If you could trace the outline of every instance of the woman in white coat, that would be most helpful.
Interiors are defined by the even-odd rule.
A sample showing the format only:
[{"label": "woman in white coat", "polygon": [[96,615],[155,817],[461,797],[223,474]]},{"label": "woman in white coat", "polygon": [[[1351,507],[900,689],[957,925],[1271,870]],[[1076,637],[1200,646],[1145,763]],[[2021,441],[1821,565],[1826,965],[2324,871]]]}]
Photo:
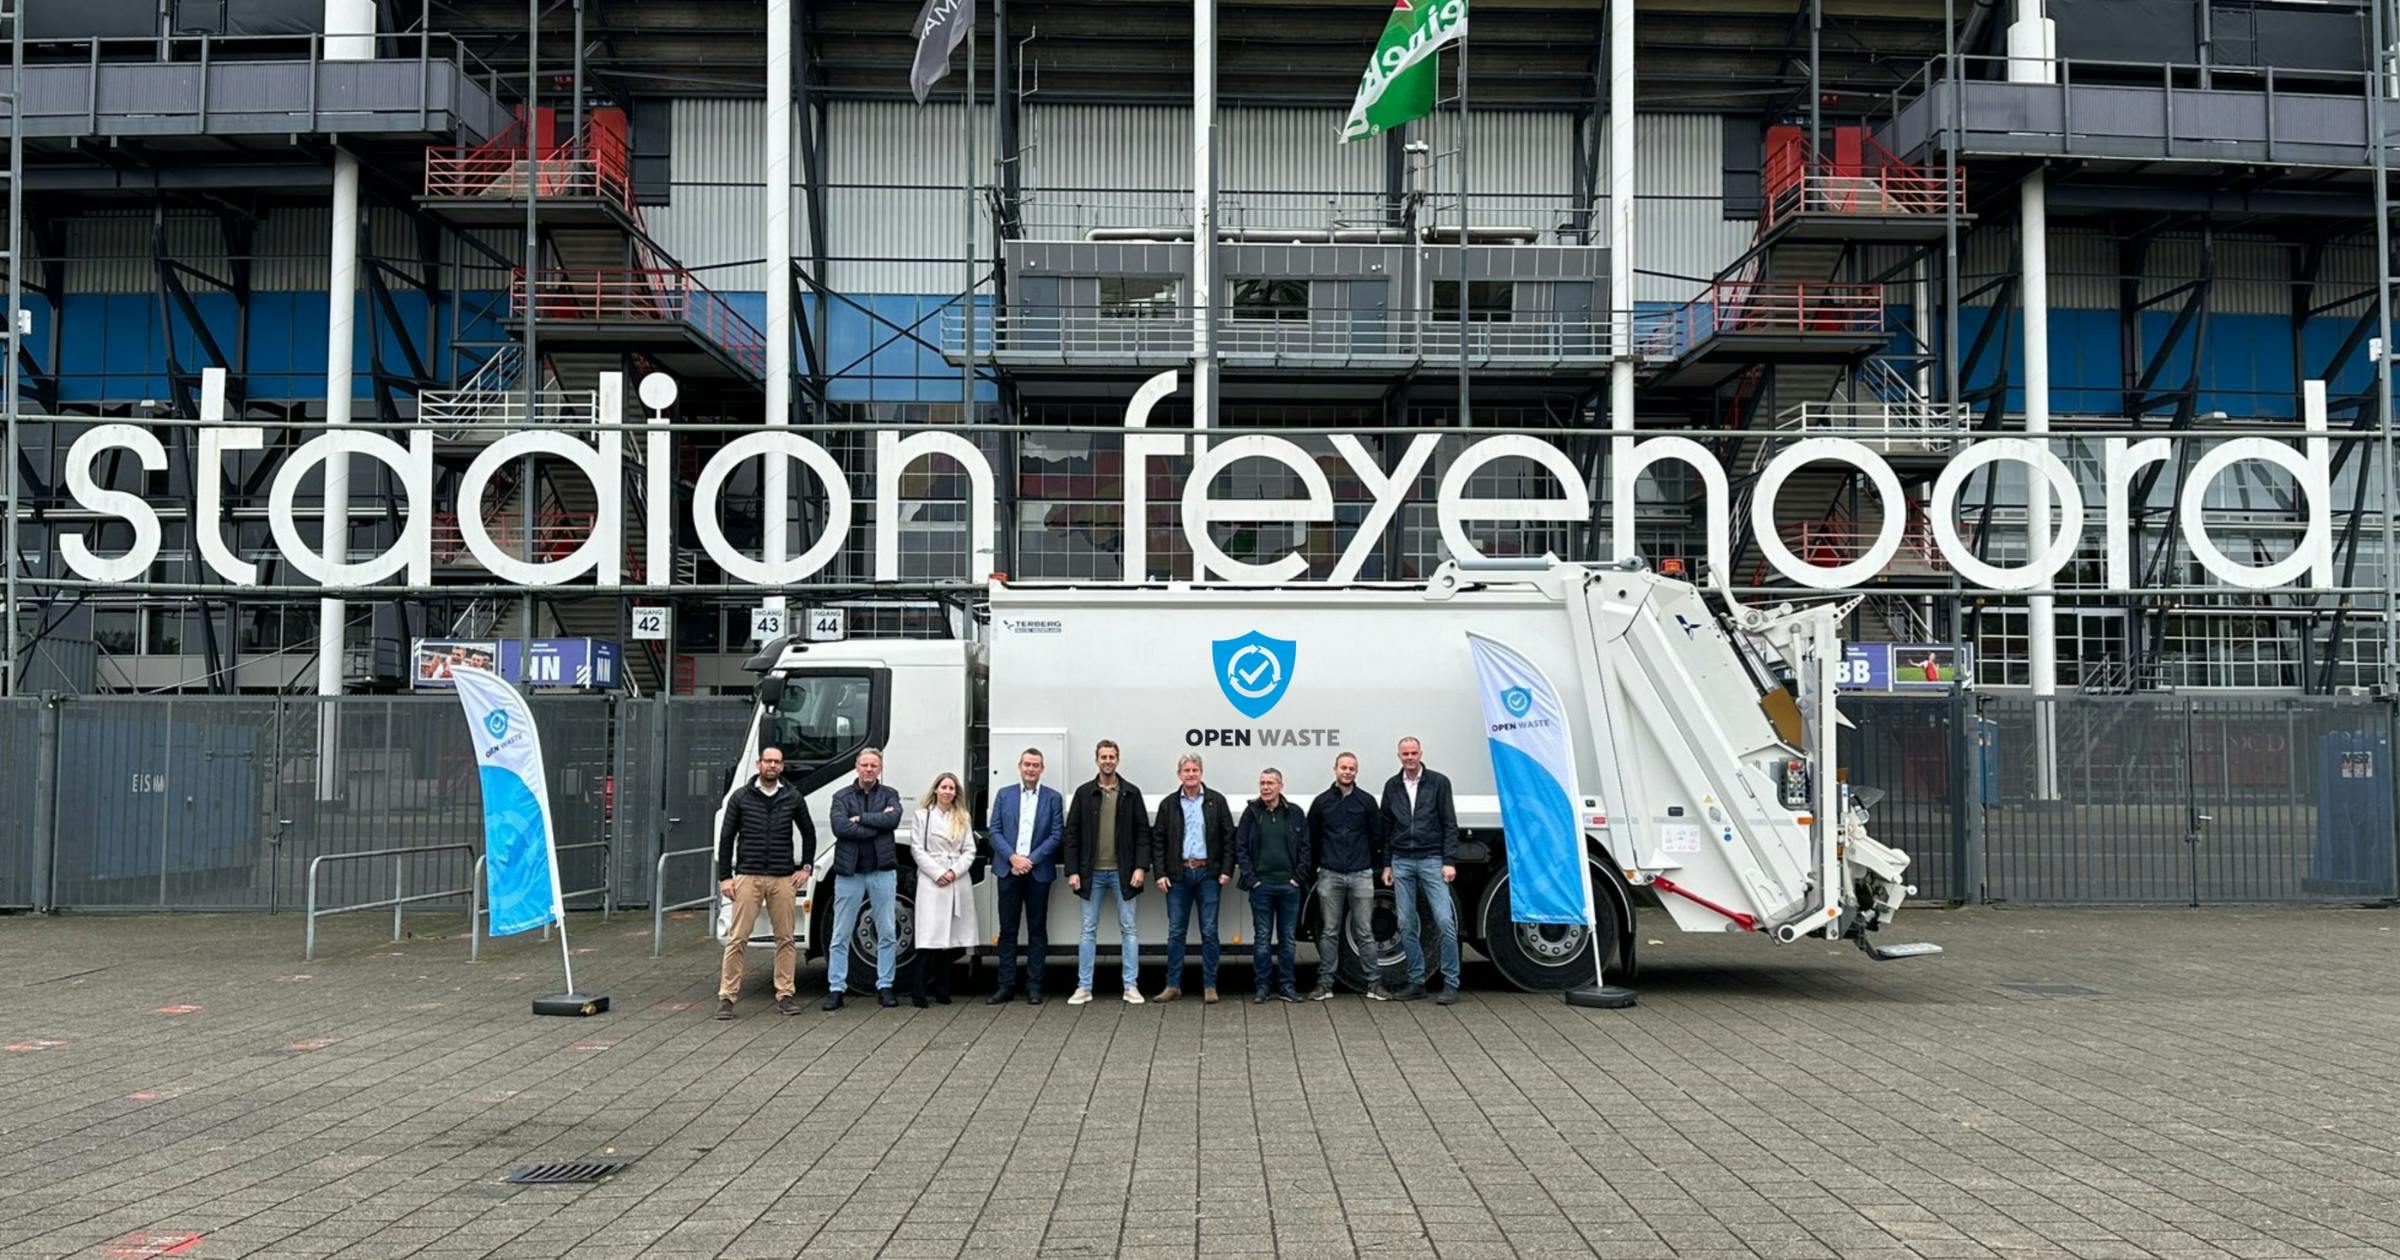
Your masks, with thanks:
[{"label": "woman in white coat", "polygon": [[979,931],[969,874],[976,853],[971,818],[963,804],[960,781],[947,771],[936,778],[912,818],[912,852],[918,873],[913,907],[915,954],[911,978],[912,1005],[923,1009],[927,1004],[927,971],[932,970],[934,1001],[950,1004],[952,962],[977,943]]}]

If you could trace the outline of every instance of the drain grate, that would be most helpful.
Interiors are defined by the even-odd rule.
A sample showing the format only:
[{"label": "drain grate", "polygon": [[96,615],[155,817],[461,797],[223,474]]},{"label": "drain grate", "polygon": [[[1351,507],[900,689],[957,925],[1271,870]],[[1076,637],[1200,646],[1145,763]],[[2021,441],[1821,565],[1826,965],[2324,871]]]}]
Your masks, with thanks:
[{"label": "drain grate", "polygon": [[2072,984],[2022,982],[2001,983],[2001,988],[2031,996],[2044,997],[2081,997],[2102,995],[2102,990]]},{"label": "drain grate", "polygon": [[611,1159],[536,1164],[517,1169],[506,1178],[506,1183],[520,1185],[575,1185],[594,1184],[630,1166],[633,1161]]}]

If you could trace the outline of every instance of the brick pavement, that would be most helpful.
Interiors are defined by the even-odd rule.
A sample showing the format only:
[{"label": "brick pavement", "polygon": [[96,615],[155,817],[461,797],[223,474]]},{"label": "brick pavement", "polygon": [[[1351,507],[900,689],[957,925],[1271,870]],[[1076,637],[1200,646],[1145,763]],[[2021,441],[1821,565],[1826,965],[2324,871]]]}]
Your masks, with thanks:
[{"label": "brick pavement", "polygon": [[[333,920],[321,960],[301,965],[296,917],[0,919],[0,1256],[453,1257],[1447,1256],[1770,1257],[2368,1257],[2400,1253],[2400,914],[2360,910],[1911,912],[1909,934],[1948,945],[1944,959],[1875,966],[1846,948],[1672,935],[1649,951],[1638,1010],[1594,1013],[1496,989],[1490,969],[1471,963],[1462,1005],[1046,1005],[770,1015],[760,958],[738,1022],[709,1021],[713,953],[687,921],[665,960],[648,958],[647,921],[577,922],[578,971],[618,1005],[599,1020],[535,1020],[526,1000],[556,986],[556,957],[535,940],[502,942],[471,967],[458,937],[381,944],[363,919]],[[610,1153],[640,1160],[595,1188],[516,1188],[499,1181],[518,1164]]]}]

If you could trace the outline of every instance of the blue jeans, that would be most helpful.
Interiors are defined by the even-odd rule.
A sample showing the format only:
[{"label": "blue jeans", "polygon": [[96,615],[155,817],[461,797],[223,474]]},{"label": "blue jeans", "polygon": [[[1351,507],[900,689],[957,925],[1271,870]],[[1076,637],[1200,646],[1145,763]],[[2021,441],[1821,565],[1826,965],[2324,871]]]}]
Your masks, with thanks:
[{"label": "blue jeans", "polygon": [[1048,904],[1052,881],[1038,880],[1032,872],[1022,876],[1005,873],[1004,863],[997,878],[998,992],[1007,993],[1015,987],[1018,958],[1018,931],[1020,919],[1023,923],[1026,959],[1025,987],[1029,993],[1040,994],[1047,960]]},{"label": "blue jeans", "polygon": [[1460,982],[1460,960],[1454,900],[1442,876],[1442,859],[1436,856],[1421,858],[1391,858],[1397,927],[1404,953],[1409,984],[1421,986],[1425,982],[1427,962],[1424,956],[1418,916],[1420,899],[1430,907],[1440,941],[1442,979],[1448,987],[1457,988]]},{"label": "blue jeans", "polygon": [[1187,944],[1188,923],[1196,901],[1200,912],[1202,976],[1204,988],[1215,988],[1220,957],[1219,921],[1222,890],[1215,873],[1178,867],[1168,872],[1173,884],[1165,891],[1169,923],[1166,957],[1166,987],[1181,988]]},{"label": "blue jeans", "polygon": [[[1255,991],[1262,996],[1276,992],[1290,992],[1296,990],[1294,937],[1302,896],[1298,885],[1287,883],[1261,884],[1250,892],[1254,931]],[[1270,960],[1276,969],[1270,972]]]},{"label": "blue jeans", "polygon": [[1110,869],[1094,871],[1088,896],[1082,899],[1081,931],[1077,959],[1077,981],[1079,990],[1091,991],[1095,978],[1098,927],[1104,903],[1114,902],[1122,952],[1120,967],[1122,987],[1129,990],[1137,987],[1139,962],[1139,945],[1136,924],[1136,902],[1122,893],[1119,871]]},{"label": "blue jeans", "polygon": [[893,989],[897,951],[895,899],[896,871],[885,871],[835,876],[835,909],[827,977],[829,992],[839,994],[845,990],[850,959],[850,946],[857,924],[862,899],[870,900],[877,945],[875,959],[878,990]]}]

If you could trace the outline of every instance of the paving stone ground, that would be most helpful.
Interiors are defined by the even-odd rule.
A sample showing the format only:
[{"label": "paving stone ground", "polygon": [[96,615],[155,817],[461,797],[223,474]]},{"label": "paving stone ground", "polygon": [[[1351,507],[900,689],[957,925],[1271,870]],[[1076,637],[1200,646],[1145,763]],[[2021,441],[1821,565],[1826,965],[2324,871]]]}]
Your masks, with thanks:
[{"label": "paving stone ground", "polygon": [[[363,917],[328,924],[324,957],[302,964],[297,917],[0,917],[0,1256],[632,1257],[1339,1256],[1878,1257],[2378,1257],[2400,1252],[2400,914],[2374,910],[1912,911],[1908,933],[1949,947],[1942,959],[1873,965],[1851,949],[1671,935],[1648,950],[1637,1010],[1596,1013],[1509,991],[1473,962],[1462,1004],[1248,1004],[1248,965],[1228,962],[1228,1004],[984,1006],[771,1015],[761,957],[737,1022],[710,1022],[714,949],[684,920],[665,959],[650,959],[647,918],[577,918],[578,975],[617,1004],[601,1019],[536,1019],[527,1001],[556,987],[556,948],[512,939],[470,966],[458,936],[379,942]],[[609,1155],[639,1162],[592,1188],[520,1188],[501,1183],[520,1164]]]}]

